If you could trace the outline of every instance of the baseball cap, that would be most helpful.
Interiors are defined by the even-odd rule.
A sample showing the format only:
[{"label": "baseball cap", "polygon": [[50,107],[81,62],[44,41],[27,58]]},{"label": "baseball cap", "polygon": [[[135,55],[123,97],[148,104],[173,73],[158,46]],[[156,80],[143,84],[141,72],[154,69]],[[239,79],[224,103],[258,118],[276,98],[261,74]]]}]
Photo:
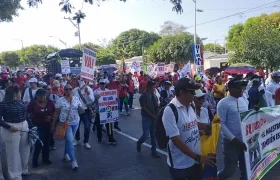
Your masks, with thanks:
[{"label": "baseball cap", "polygon": [[37,78],[32,78],[27,82],[32,83],[37,83],[38,82]]},{"label": "baseball cap", "polygon": [[99,82],[99,84],[106,84],[106,83],[105,79],[100,79]]},{"label": "baseball cap", "polygon": [[280,77],[280,72],[278,71],[274,72],[273,71],[272,77]]},{"label": "baseball cap", "polygon": [[155,82],[153,80],[149,80],[146,85],[146,87],[151,87],[155,85]]},{"label": "baseball cap", "polygon": [[175,87],[175,92],[177,95],[176,91],[177,92],[179,93],[182,90],[186,90],[193,91],[197,90],[201,88],[201,86],[194,83],[191,79],[185,77],[180,79],[176,82]]},{"label": "baseball cap", "polygon": [[195,97],[199,98],[205,95],[205,93],[204,93],[199,89],[197,90],[195,90],[195,96],[194,94]]},{"label": "baseball cap", "polygon": [[228,88],[238,88],[244,86],[242,87],[247,86],[248,82],[248,81],[241,78],[241,76],[236,76],[235,78],[231,79],[228,83]]},{"label": "baseball cap", "polygon": [[196,76],[195,79],[195,81],[201,81],[202,78],[200,76]]}]

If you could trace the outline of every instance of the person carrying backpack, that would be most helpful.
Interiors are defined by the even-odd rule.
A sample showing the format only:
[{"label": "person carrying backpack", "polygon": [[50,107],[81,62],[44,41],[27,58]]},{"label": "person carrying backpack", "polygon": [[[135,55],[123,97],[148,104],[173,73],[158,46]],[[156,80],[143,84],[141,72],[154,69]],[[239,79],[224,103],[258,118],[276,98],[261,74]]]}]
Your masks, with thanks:
[{"label": "person carrying backpack", "polygon": [[[208,124],[198,123],[194,110],[191,106],[195,93],[200,87],[187,78],[182,78],[177,81],[175,88],[175,98],[171,100],[170,104],[163,108],[159,114],[157,122],[157,140],[160,148],[162,148],[165,141],[165,147],[167,147],[168,153],[167,164],[169,165],[169,169],[171,176],[173,180],[201,180],[202,172],[202,164],[208,164],[215,167],[215,156],[211,155],[203,156],[200,155],[200,139],[199,130],[204,130],[208,134],[210,134],[210,127]],[[163,132],[160,137],[159,132]],[[162,127],[159,126],[162,124]]]}]

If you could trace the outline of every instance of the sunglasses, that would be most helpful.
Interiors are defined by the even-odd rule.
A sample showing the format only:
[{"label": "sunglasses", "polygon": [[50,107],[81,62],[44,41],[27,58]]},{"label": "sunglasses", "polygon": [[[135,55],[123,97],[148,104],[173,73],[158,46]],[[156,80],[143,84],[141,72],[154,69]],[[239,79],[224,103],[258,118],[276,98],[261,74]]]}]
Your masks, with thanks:
[{"label": "sunglasses", "polygon": [[196,94],[194,90],[186,90],[183,92],[188,93],[192,95],[195,95]]},{"label": "sunglasses", "polygon": [[204,102],[205,101],[205,97],[196,98],[199,99],[197,100]]},{"label": "sunglasses", "polygon": [[65,88],[65,91],[72,91],[72,88]]}]

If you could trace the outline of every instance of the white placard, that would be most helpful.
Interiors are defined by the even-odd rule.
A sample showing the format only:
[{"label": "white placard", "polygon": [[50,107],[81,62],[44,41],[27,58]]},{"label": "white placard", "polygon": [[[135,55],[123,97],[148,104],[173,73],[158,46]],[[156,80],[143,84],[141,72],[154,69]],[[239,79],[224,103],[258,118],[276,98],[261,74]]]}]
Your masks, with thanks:
[{"label": "white placard", "polygon": [[70,74],[71,73],[69,60],[62,60],[60,61],[61,67],[61,73],[64,74]]},{"label": "white placard", "polygon": [[81,70],[81,78],[90,79],[88,80],[93,80],[94,78],[94,74],[96,62],[96,52],[91,49],[87,47],[84,47],[83,54]]},{"label": "white placard", "polygon": [[100,120],[100,124],[104,124],[113,122],[117,122],[119,119],[118,103],[117,98],[117,90],[107,90],[105,91],[100,91],[99,93],[100,97],[98,100],[99,108]]},{"label": "white placard", "polygon": [[165,74],[165,63],[160,63],[160,61],[157,65],[157,76],[164,76]]}]

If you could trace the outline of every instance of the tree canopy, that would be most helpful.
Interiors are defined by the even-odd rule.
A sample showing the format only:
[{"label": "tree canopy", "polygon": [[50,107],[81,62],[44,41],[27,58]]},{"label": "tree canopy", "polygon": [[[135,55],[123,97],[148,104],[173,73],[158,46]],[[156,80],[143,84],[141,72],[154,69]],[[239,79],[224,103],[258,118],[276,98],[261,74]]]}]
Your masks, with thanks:
[{"label": "tree canopy", "polygon": [[163,25],[161,27],[161,31],[160,29],[159,35],[162,36],[174,35],[186,32],[186,27],[180,24],[178,24],[172,21],[165,21]]},{"label": "tree canopy", "polygon": [[149,47],[148,52],[148,57],[150,61],[157,62],[164,62],[168,63],[171,61],[178,63],[184,63],[192,59],[191,46],[193,42],[193,35],[189,33],[183,33],[179,34],[166,36],[161,39],[160,39],[151,46]]},{"label": "tree canopy", "polygon": [[203,47],[204,51],[208,51],[219,54],[223,54],[225,50],[224,51],[224,47],[219,44],[209,43],[207,45],[206,43]]},{"label": "tree canopy", "polygon": [[[13,21],[13,17],[17,16],[19,15],[18,11],[23,9],[20,3],[27,2],[30,7],[37,7],[45,1],[43,0],[1,0],[0,3],[0,22],[3,21],[9,22]],[[61,8],[61,12],[62,11],[66,13],[72,13],[72,11],[75,7],[71,4],[72,0],[57,0],[58,4]],[[173,5],[172,10],[178,13],[182,13],[183,11],[182,4],[182,0],[170,0],[171,4]],[[84,0],[80,0],[91,5],[94,4],[100,5],[100,0]],[[125,2],[128,0],[121,0],[119,1]],[[105,0],[101,0],[102,1],[107,1]]]},{"label": "tree canopy", "polygon": [[156,41],[160,39],[159,35],[153,32],[149,33],[145,31],[137,29],[131,29],[123,32],[112,41],[109,45],[109,49],[111,49],[113,54],[115,54],[115,55],[117,59],[134,57],[135,56],[141,56],[142,54],[142,48],[144,47],[148,47],[155,43]]},{"label": "tree canopy", "polygon": [[264,14],[260,16],[251,18],[247,20],[244,24],[238,24],[232,27],[229,32],[227,38],[227,45],[228,49],[232,52],[230,56],[230,62],[246,62],[254,66],[274,70],[279,69],[280,63],[280,29],[279,31],[280,23],[280,13],[273,13],[269,15]]}]

